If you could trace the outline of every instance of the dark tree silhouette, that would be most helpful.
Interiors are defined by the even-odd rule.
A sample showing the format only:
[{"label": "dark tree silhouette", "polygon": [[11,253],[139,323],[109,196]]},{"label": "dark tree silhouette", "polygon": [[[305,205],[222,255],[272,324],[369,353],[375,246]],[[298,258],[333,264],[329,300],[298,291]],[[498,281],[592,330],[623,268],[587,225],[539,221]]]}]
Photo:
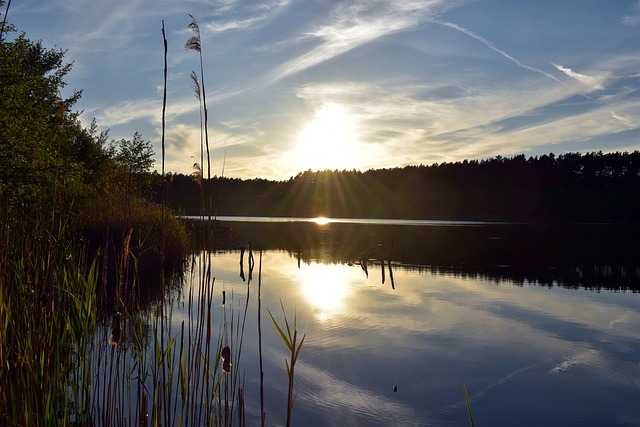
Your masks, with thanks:
[{"label": "dark tree silhouette", "polygon": [[[640,216],[640,151],[629,153],[568,153],[557,156],[552,153],[528,158],[521,154],[510,158],[499,156],[488,159],[365,171],[304,171],[286,181],[271,181],[260,179],[245,180],[217,177],[211,179],[220,215],[310,216],[474,220],[552,221],[636,221]],[[170,205],[188,214],[197,215],[197,185],[188,177],[175,175]]]}]

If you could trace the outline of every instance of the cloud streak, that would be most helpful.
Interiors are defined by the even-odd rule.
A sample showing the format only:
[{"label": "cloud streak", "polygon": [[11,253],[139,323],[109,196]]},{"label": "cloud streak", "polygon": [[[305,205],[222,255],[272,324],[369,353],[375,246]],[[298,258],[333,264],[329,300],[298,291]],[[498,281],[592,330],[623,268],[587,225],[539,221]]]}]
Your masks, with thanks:
[{"label": "cloud streak", "polygon": [[513,62],[517,65],[522,68],[542,75],[556,82],[560,81],[553,75],[535,67],[527,65],[496,46],[485,38],[462,26],[449,22],[434,20],[432,22],[463,33],[475,39],[480,42],[488,48],[496,52],[507,59]]},{"label": "cloud streak", "polygon": [[384,36],[414,27],[426,17],[433,15],[443,7],[443,2],[436,0],[425,0],[390,4],[384,1],[341,3],[332,11],[326,23],[305,33],[297,42],[318,42],[317,46],[304,54],[286,62],[278,67],[268,76],[267,81],[272,83],[315,66],[344,53]]},{"label": "cloud streak", "polygon": [[552,63],[554,67],[569,77],[578,81],[585,84],[591,90],[600,90],[604,88],[601,82],[601,79],[576,72],[569,68],[558,64]]},{"label": "cloud streak", "polygon": [[[234,1],[224,2],[217,10],[216,15],[224,17],[229,14],[240,15],[238,19],[222,19],[207,23],[202,26],[205,33],[220,33],[228,31],[249,29],[267,21],[275,15],[281,9],[289,4],[291,0],[282,0],[267,2],[263,2],[259,4],[239,7],[238,2]],[[253,15],[255,16],[246,16],[246,14]]]},{"label": "cloud streak", "polygon": [[[101,125],[109,127],[119,125],[126,124],[137,120],[146,119],[155,124],[161,123],[161,100],[149,98],[140,100],[127,100],[114,104],[100,107],[87,111],[87,113],[96,113],[96,118]],[[170,120],[198,111],[198,104],[190,99],[186,99],[181,102],[175,102],[167,106],[166,116]]]},{"label": "cloud streak", "polygon": [[640,0],[638,0],[633,7],[631,13],[623,16],[621,20],[623,24],[631,26],[640,25]]},{"label": "cloud streak", "polygon": [[[438,87],[406,84],[388,81],[380,85],[357,82],[342,82],[308,85],[301,88],[297,94],[311,109],[319,109],[323,104],[334,103],[347,106],[360,124],[361,139],[377,146],[386,146],[385,153],[375,163],[376,167],[386,166],[389,158],[410,164],[416,156],[434,161],[451,161],[461,158],[486,157],[501,153],[505,155],[530,152],[540,146],[548,146],[574,141],[584,141],[638,128],[640,123],[638,101],[631,99],[624,102],[617,98],[630,96],[628,90],[623,88],[619,95],[612,93],[601,99],[595,97],[590,108],[580,113],[551,116],[542,113],[585,91],[585,81],[574,77],[575,85],[556,85],[551,82],[542,90],[538,83],[528,83],[515,86],[467,93],[465,97],[441,98],[435,96],[425,99],[417,95],[424,92],[438,93]],[[504,125],[509,119],[526,119],[526,125],[509,129]],[[602,89],[602,85],[580,74],[593,88]],[[614,113],[611,109],[612,101],[617,106]]]}]

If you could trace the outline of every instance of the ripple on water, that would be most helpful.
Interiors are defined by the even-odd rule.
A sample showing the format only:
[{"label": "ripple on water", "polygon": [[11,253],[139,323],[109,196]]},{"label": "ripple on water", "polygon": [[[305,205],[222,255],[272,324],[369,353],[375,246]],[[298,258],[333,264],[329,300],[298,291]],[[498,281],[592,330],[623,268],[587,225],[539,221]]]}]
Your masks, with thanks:
[{"label": "ripple on water", "polygon": [[[633,418],[640,415],[629,402],[637,398],[639,385],[638,381],[640,368],[637,364],[626,364],[614,363],[612,359],[596,349],[583,349],[563,355],[555,355],[540,362],[517,370],[476,391],[470,391],[471,405],[479,414],[483,414],[482,422],[491,425],[530,425],[563,426],[606,425],[616,424],[616,420],[623,416]],[[466,407],[462,398],[459,401],[442,409],[443,413]],[[533,407],[529,402],[529,396],[537,398]],[[619,398],[626,393],[629,397],[629,401]]]},{"label": "ripple on water", "polygon": [[378,394],[345,381],[330,373],[313,367],[301,365],[299,372],[301,372],[300,378],[305,378],[298,383],[297,392],[304,404],[304,408],[296,406],[296,410],[310,413],[308,417],[317,417],[326,425],[394,425],[413,426],[430,425],[424,417],[415,413],[414,409],[383,394]]}]

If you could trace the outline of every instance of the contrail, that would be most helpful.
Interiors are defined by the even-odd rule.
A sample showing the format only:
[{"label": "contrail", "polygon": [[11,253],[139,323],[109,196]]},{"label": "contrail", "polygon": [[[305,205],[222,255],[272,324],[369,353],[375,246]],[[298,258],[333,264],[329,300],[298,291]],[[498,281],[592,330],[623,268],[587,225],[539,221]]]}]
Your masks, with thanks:
[{"label": "contrail", "polygon": [[510,55],[506,52],[498,48],[485,38],[475,33],[470,30],[455,24],[448,22],[432,20],[431,22],[459,31],[479,41],[491,50],[493,50],[523,68],[543,75],[557,82],[561,82],[556,77],[542,70],[525,64]]}]

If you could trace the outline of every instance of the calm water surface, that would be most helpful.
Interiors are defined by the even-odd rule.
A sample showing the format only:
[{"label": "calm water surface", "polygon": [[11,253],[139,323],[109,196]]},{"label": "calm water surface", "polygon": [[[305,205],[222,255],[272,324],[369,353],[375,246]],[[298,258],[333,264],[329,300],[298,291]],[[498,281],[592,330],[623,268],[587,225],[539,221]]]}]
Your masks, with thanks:
[{"label": "calm water surface", "polygon": [[[407,225],[430,226],[442,225],[451,226],[486,225],[487,224],[513,224],[509,222],[464,221],[440,220],[390,219],[349,218],[335,218],[317,217],[313,218],[297,217],[265,217],[243,216],[219,216],[215,219],[226,222],[248,222],[271,223],[285,223],[289,222],[306,223],[316,223],[321,225],[338,223],[380,225]],[[197,220],[202,217],[197,216],[184,216],[185,219]]]},{"label": "calm water surface", "polygon": [[[394,290],[386,268],[386,283],[382,284],[381,264],[370,264],[366,275],[360,264],[314,260],[299,262],[293,253],[271,250],[262,254],[262,308],[271,310],[281,321],[281,300],[291,320],[295,312],[299,331],[307,335],[296,371],[294,425],[469,425],[461,384],[463,380],[469,392],[475,422],[480,425],[640,425],[640,295],[632,292],[592,291],[526,283],[516,286],[513,282],[451,273],[434,273],[427,270],[393,265]],[[262,313],[267,425],[284,424],[287,382],[284,361],[287,352],[266,312]],[[259,424],[256,281],[249,285],[249,309],[241,359],[236,367],[245,373],[247,408],[250,424]],[[216,252],[213,261],[217,292],[234,296],[223,309],[220,297],[218,313],[242,312],[247,296],[247,285],[239,276],[239,251]],[[177,326],[188,313],[178,304],[174,310],[174,322]]]},{"label": "calm water surface", "polygon": [[[528,425],[573,426],[640,425],[640,270],[637,227],[626,228],[583,225],[577,227],[454,222],[362,224],[292,219],[266,222],[253,220],[244,224],[230,221],[232,233],[210,254],[214,279],[213,325],[221,330],[238,329],[246,306],[247,312],[240,359],[231,362],[244,379],[247,425],[260,425],[258,350],[258,274],[260,263],[258,248],[263,250],[261,266],[262,344],[264,368],[266,425],[283,425],[286,418],[287,380],[285,365],[287,350],[267,313],[267,308],[282,322],[281,302],[291,323],[296,316],[298,332],[307,334],[295,374],[296,401],[293,412],[293,426],[417,426],[470,425],[461,384],[466,384],[476,425]],[[197,302],[201,281],[197,274],[187,276],[183,290],[172,297],[172,336],[179,335],[183,322],[189,325],[189,291]],[[252,281],[248,282],[248,250],[243,255],[245,279],[240,277],[240,247],[252,243],[256,262]],[[236,355],[238,340],[222,331],[222,342]],[[197,272],[203,256],[194,256],[193,271]]]}]

